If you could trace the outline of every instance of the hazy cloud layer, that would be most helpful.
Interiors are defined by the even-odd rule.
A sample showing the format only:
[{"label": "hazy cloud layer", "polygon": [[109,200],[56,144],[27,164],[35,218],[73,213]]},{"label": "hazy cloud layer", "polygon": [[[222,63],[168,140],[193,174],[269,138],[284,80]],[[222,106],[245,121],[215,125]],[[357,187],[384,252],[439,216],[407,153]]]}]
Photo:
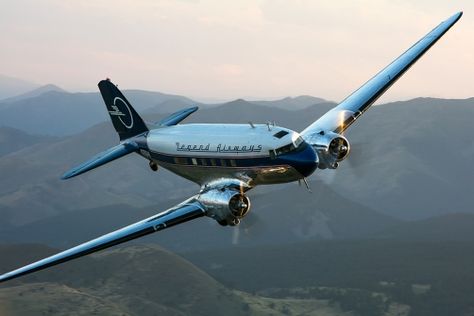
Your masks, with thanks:
[{"label": "hazy cloud layer", "polygon": [[382,101],[420,96],[457,97],[468,97],[473,95],[470,75],[474,72],[473,34],[474,24],[470,16],[474,9],[472,1],[439,1],[307,1],[261,0],[217,1],[183,0],[99,1],[22,0],[13,2],[2,1],[0,8],[0,29],[2,33],[2,49],[0,53],[0,72],[40,83],[55,83],[69,90],[96,90],[96,83],[107,75],[122,87],[150,89],[196,97],[233,98],[244,96],[267,97],[306,94],[319,96],[338,101],[355,89],[442,20],[460,10],[466,12],[458,25],[399,82]]}]

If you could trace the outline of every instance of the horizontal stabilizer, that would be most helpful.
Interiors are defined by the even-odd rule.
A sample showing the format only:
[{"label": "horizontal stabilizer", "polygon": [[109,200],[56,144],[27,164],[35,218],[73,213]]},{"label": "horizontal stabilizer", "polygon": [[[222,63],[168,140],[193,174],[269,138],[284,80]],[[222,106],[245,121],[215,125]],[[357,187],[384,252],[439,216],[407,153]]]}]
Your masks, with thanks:
[{"label": "horizontal stabilizer", "polygon": [[98,154],[89,160],[63,174],[62,179],[68,179],[98,167],[119,158],[138,150],[138,145],[134,142],[125,142],[111,148],[105,151]]},{"label": "horizontal stabilizer", "polygon": [[162,126],[170,126],[175,125],[179,123],[190,115],[198,110],[198,106],[194,106],[196,107],[193,107],[178,111],[172,114],[158,122],[155,124]]}]

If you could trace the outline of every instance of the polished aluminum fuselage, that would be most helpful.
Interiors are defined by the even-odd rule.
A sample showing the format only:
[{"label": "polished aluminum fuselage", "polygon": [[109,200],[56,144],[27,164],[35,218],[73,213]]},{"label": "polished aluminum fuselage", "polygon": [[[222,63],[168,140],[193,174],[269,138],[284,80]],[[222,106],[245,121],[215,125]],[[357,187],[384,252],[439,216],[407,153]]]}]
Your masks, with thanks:
[{"label": "polished aluminum fuselage", "polygon": [[[167,127],[151,130],[146,137],[148,151],[140,153],[161,166],[176,174],[202,185],[220,179],[239,179],[251,185],[283,183],[298,180],[308,175],[307,167],[303,172],[299,166],[303,163],[301,153],[297,157],[299,161],[297,166],[293,162],[294,157],[289,154],[276,157],[270,153],[278,148],[295,142],[300,137],[298,133],[288,129],[276,126],[261,124],[187,124]],[[316,167],[317,159],[311,146],[307,146],[304,158],[307,164],[314,165],[313,172]],[[281,131],[288,133],[279,139],[274,135]]]}]

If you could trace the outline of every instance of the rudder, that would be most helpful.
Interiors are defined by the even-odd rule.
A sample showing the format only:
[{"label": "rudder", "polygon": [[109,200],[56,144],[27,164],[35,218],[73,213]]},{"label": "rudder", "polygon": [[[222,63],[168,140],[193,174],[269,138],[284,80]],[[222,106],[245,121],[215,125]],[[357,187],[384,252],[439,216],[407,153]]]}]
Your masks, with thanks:
[{"label": "rudder", "polygon": [[143,133],[148,131],[147,126],[125,97],[115,85],[108,79],[99,82],[98,86],[114,127],[119,135],[121,141]]}]

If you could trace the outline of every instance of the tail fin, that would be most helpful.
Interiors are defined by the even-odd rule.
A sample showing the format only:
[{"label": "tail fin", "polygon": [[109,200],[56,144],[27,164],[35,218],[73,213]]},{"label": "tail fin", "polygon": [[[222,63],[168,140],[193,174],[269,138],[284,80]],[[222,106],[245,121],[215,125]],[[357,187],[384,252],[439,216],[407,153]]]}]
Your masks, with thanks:
[{"label": "tail fin", "polygon": [[98,86],[114,126],[121,140],[127,139],[129,138],[148,131],[148,129],[142,119],[124,96],[114,84],[108,79],[99,82]]}]

